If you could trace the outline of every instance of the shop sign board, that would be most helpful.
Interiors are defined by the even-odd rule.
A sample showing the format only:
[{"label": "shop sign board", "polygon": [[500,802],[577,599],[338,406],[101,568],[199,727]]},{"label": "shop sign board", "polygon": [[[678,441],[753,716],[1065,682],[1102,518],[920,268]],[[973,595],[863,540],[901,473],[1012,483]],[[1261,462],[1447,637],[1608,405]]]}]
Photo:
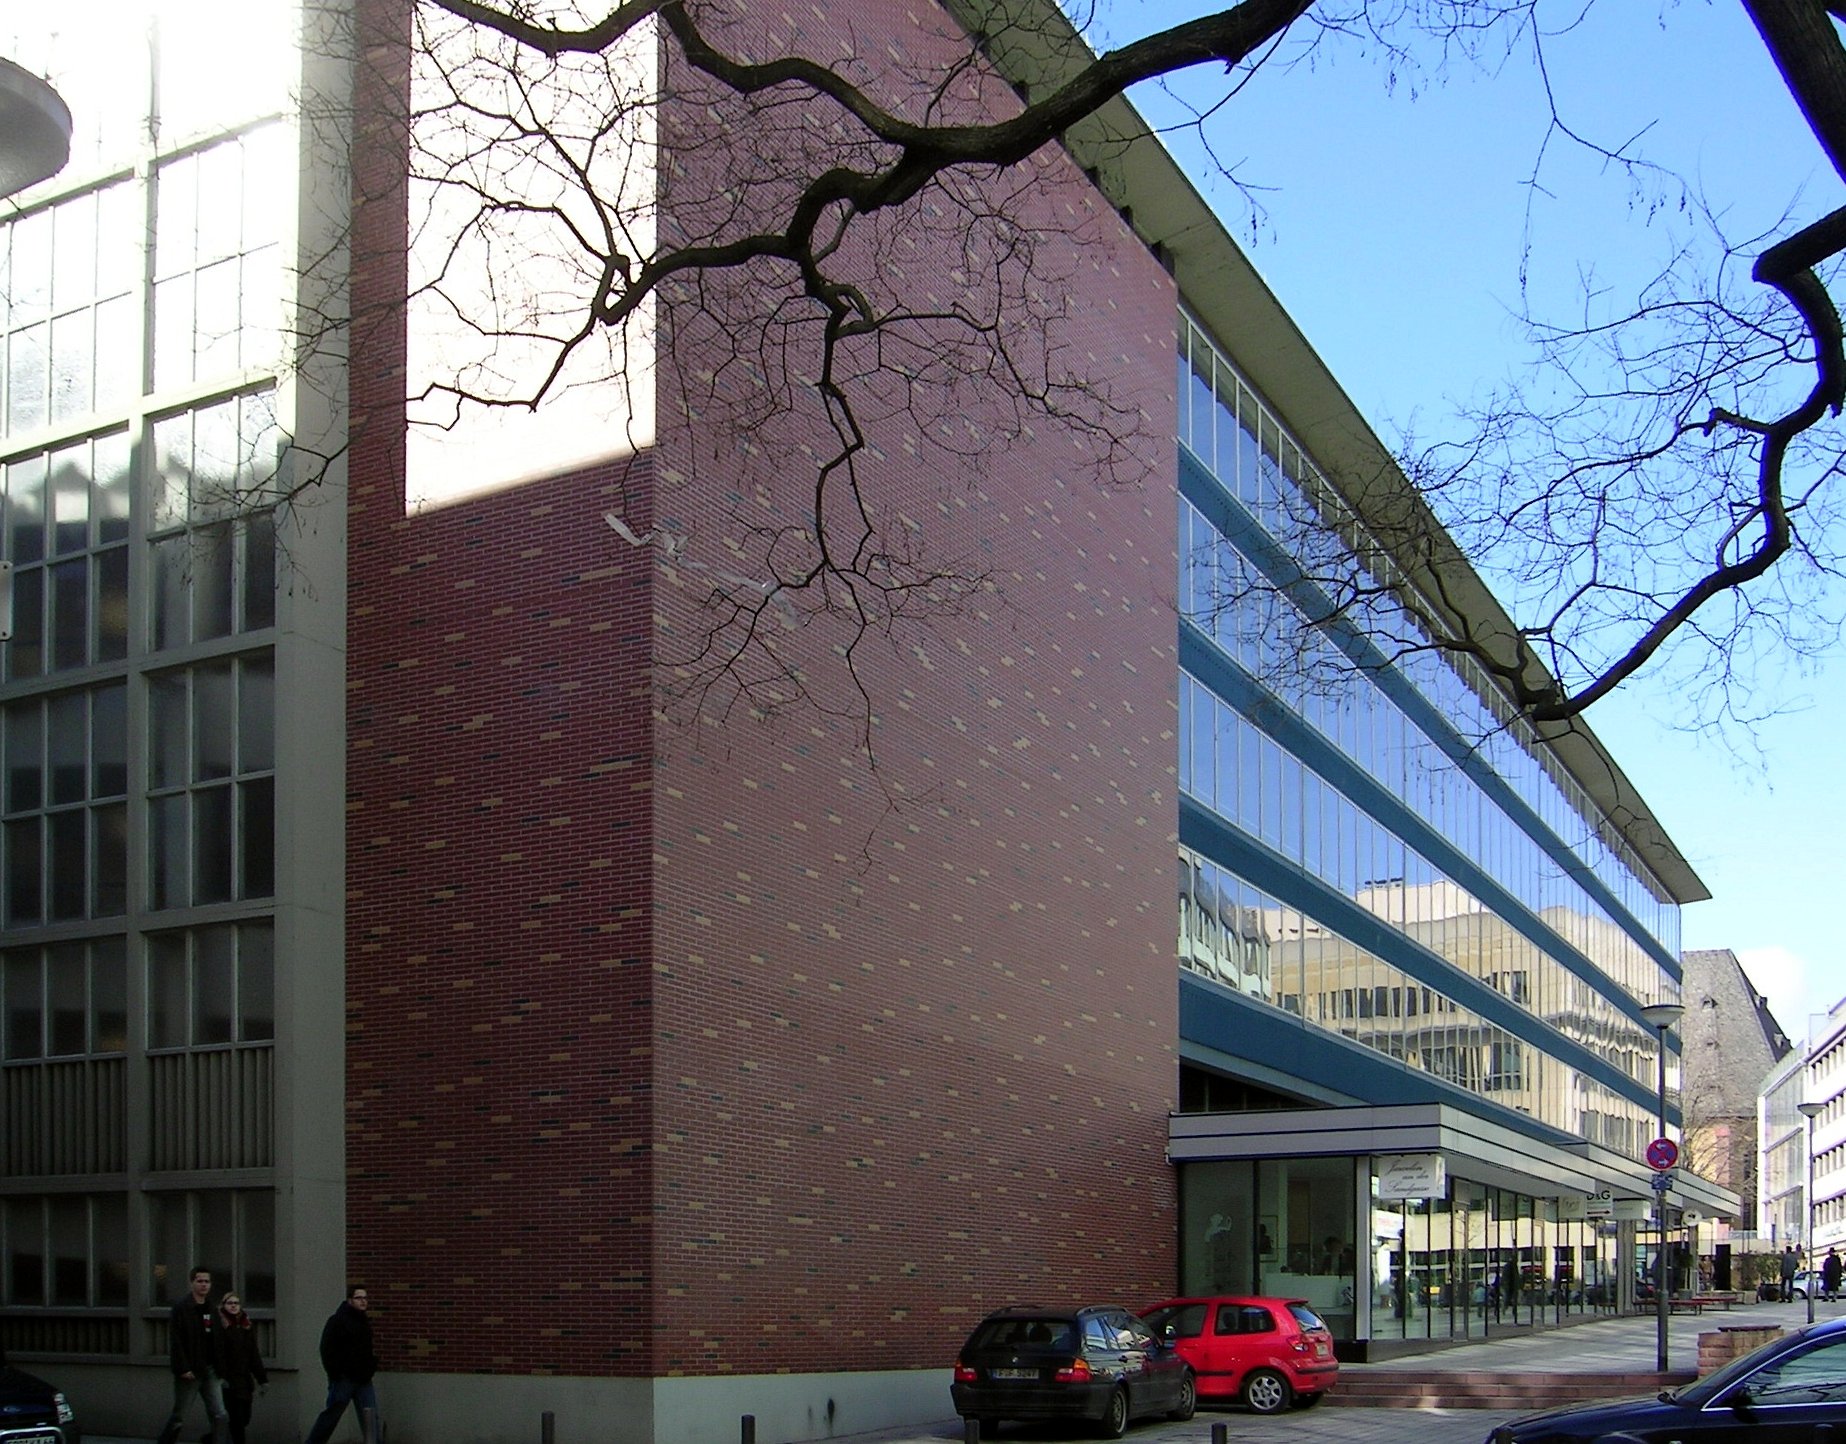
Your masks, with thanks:
[{"label": "shop sign board", "polygon": [[1376,1160],[1379,1199],[1414,1199],[1443,1197],[1446,1190],[1446,1165],[1440,1153],[1380,1155]]}]

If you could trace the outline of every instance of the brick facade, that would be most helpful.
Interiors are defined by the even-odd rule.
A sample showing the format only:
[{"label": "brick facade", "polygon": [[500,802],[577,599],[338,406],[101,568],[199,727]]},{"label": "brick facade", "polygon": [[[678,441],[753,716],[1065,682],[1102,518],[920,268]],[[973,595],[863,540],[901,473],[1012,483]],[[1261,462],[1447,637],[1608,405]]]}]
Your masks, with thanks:
[{"label": "brick facade", "polygon": [[[363,328],[356,348],[349,640],[348,1223],[350,1269],[372,1288],[389,1369],[638,1376],[940,1367],[981,1310],[1019,1297],[1152,1299],[1174,1283],[1174,1203],[1164,1124],[1175,1097],[1173,285],[1069,162],[1052,156],[1011,205],[1033,221],[1034,256],[1018,302],[1045,365],[1108,378],[1073,425],[1022,415],[985,377],[962,376],[926,400],[880,381],[861,393],[871,443],[861,473],[878,518],[913,518],[944,559],[986,583],[951,610],[870,635],[855,653],[869,713],[838,663],[851,633],[820,614],[777,640],[811,700],[765,718],[725,690],[688,696],[683,658],[717,574],[761,540],[742,519],[799,523],[827,432],[803,400],[762,426],[738,427],[758,380],[713,375],[727,325],[765,302],[752,286],[665,308],[659,444],[645,455],[407,518],[402,513],[401,332]],[[931,226],[939,195],[880,233],[908,294],[968,294],[956,230]],[[376,156],[361,161],[354,306],[401,289],[402,207],[380,203]],[[858,5],[854,33],[889,27],[907,63],[931,64],[949,22]],[[1135,416],[1125,451],[1142,465],[1110,485],[1090,423]],[[631,546],[601,520],[613,507],[636,529],[671,527],[678,551]]]}]

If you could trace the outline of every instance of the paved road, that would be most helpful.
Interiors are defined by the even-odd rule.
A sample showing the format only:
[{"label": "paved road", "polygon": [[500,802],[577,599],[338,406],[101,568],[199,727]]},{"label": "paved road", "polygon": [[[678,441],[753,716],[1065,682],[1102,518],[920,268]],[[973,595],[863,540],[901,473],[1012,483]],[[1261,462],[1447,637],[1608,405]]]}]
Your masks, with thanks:
[{"label": "paved road", "polygon": [[[1501,1415],[1479,1410],[1340,1408],[1323,1407],[1264,1418],[1238,1410],[1203,1410],[1188,1423],[1150,1422],[1133,1427],[1126,1437],[1132,1444],[1212,1444],[1213,1424],[1224,1424],[1228,1444],[1398,1444],[1413,1436],[1417,1444],[1482,1444],[1493,1425],[1503,1421]],[[874,1432],[835,1440],[831,1444],[953,1444],[963,1438],[961,1420],[948,1420],[918,1429]],[[1096,1439],[1095,1433],[1069,1428],[1002,1426],[997,1444],[1064,1444]]]}]

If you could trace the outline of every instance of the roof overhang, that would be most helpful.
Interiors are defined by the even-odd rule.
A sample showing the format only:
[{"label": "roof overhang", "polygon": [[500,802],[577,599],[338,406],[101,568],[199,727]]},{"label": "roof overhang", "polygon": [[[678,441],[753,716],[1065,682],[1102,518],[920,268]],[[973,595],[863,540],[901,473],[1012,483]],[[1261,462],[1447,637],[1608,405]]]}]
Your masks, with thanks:
[{"label": "roof overhang", "polygon": [[[1549,1142],[1445,1103],[1170,1115],[1168,1156],[1175,1163],[1234,1159],[1441,1154],[1448,1175],[1544,1198],[1609,1191],[1616,1198],[1652,1200],[1653,1173],[1646,1165],[1594,1144]],[[1676,1172],[1666,1200],[1673,1208],[1696,1208],[1710,1216],[1737,1217],[1742,1203],[1736,1193],[1683,1170]]]}]

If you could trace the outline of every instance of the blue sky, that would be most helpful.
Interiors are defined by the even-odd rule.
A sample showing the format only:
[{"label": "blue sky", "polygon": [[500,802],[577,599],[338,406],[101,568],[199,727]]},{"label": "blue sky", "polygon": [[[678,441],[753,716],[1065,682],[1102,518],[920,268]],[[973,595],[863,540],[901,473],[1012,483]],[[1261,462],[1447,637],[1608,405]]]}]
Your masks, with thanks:
[{"label": "blue sky", "polygon": [[[1491,76],[1454,64],[1445,75],[1398,76],[1392,84],[1378,58],[1346,45],[1308,65],[1265,70],[1209,126],[1214,152],[1259,192],[1260,215],[1231,183],[1214,179],[1193,137],[1168,140],[1330,368],[1388,441],[1408,425],[1438,430],[1450,404],[1515,371],[1528,354],[1508,314],[1517,301],[1522,237],[1533,236],[1532,292],[1540,309],[1569,317],[1586,268],[1615,283],[1655,272],[1680,224],[1675,212],[1648,214],[1627,179],[1581,151],[1553,142],[1540,195],[1526,187],[1547,119],[1535,67],[1517,55]],[[1675,699],[1644,679],[1592,710],[1589,721],[1649,801],[1714,896],[1684,912],[1685,946],[1734,948],[1792,1036],[1846,993],[1846,972],[1832,908],[1840,820],[1846,811],[1838,738],[1846,702],[1846,655],[1780,683],[1771,720],[1718,742],[1675,728]],[[1636,136],[1639,153],[1695,182],[1735,237],[1771,227],[1792,204],[1803,223],[1846,201],[1741,7],[1732,0],[1602,0],[1578,31],[1546,42],[1552,87],[1572,128],[1613,146]],[[1144,91],[1135,100],[1157,122],[1175,113],[1160,95]],[[1159,6],[1163,20],[1207,8]],[[1222,72],[1196,76],[1196,85],[1223,88]],[[1139,28],[1147,11],[1138,4],[1122,11]]]}]

